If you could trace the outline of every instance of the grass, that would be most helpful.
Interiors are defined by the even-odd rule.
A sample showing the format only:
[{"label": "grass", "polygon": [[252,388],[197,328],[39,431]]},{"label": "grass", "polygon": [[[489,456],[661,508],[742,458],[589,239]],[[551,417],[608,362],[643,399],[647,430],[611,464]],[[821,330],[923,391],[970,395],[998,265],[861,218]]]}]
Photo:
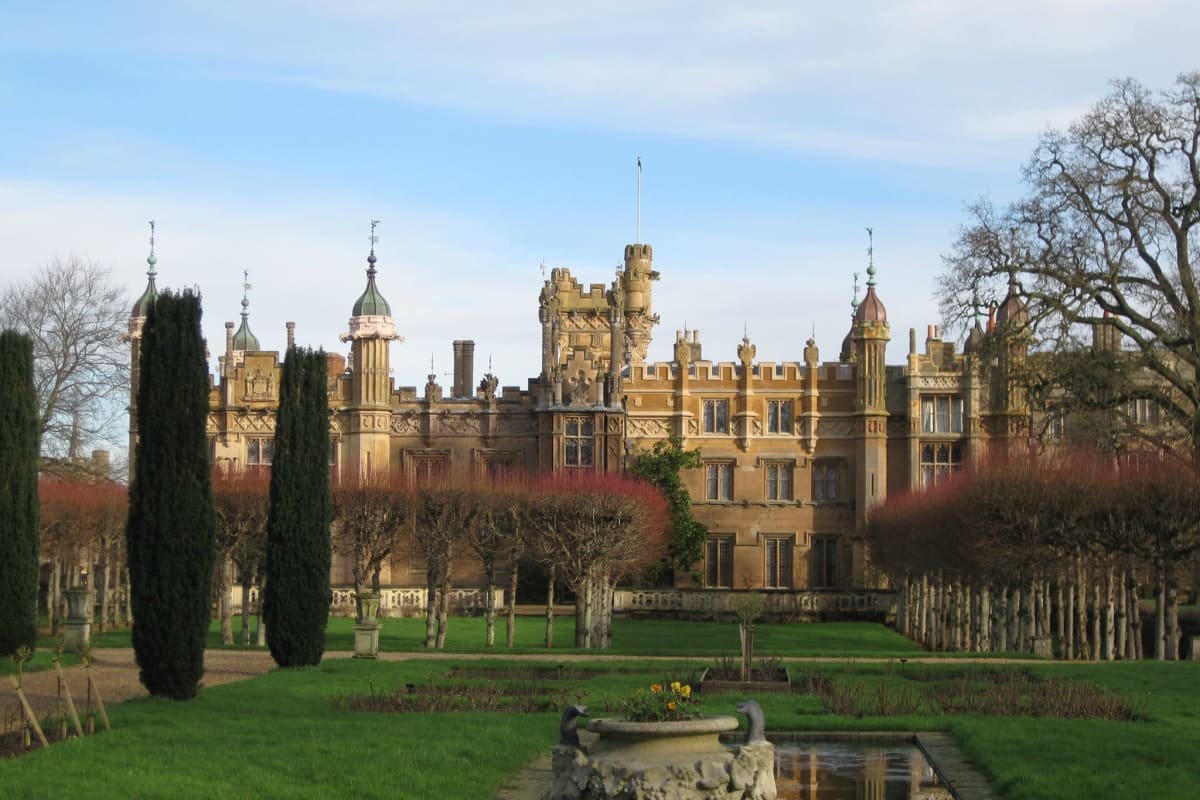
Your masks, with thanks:
[{"label": "grass", "polygon": [[[760,624],[756,626],[756,653],[789,657],[898,658],[925,654],[921,648],[884,626],[872,623],[841,622],[813,624]],[[614,620],[613,648],[606,653],[621,655],[660,655],[696,658],[739,653],[738,627],[734,622],[696,622],[649,619]],[[481,617],[462,617],[449,621],[445,651],[451,653],[544,654],[544,619],[536,617],[518,617],[514,649],[505,648],[503,623],[498,626],[496,648],[485,648],[485,624]],[[380,649],[385,652],[424,652],[424,618],[392,619],[381,619]],[[334,617],[329,620],[326,637],[327,651],[353,650],[353,619]],[[554,653],[590,652],[573,648],[573,618],[556,619]],[[116,629],[92,637],[96,647],[131,647],[129,629]],[[221,648],[218,622],[213,622],[206,645],[211,648]],[[235,639],[239,639],[240,623],[235,623]]]},{"label": "grass", "polygon": [[[136,700],[110,708],[115,731],[80,741],[74,740],[0,764],[0,781],[5,797],[57,797],[79,794],[131,797],[212,796],[248,797],[485,798],[556,740],[557,714],[407,712],[375,714],[336,709],[331,697],[433,683],[447,691],[496,679],[446,677],[456,667],[512,666],[501,646],[492,659],[464,662],[329,660],[316,669],[276,671],[253,680],[203,690],[194,703]],[[783,657],[840,656],[848,660],[816,667],[843,684],[915,686],[1010,670],[1090,682],[1134,698],[1145,719],[1129,722],[936,714],[925,709],[902,716],[841,716],[828,713],[815,696],[760,694],[770,730],[889,730],[948,731],[991,780],[1001,797],[1042,799],[1110,797],[1191,798],[1200,784],[1200,706],[1194,689],[1200,680],[1200,664],[1192,662],[972,664],[949,658],[934,664],[904,663],[923,651],[881,626],[849,623],[758,625],[757,653]],[[737,653],[736,624],[618,619],[612,652],[628,656],[627,660],[569,664],[602,671],[593,677],[565,680],[565,697],[603,715],[636,689],[669,677],[687,678],[720,655]],[[383,620],[383,650],[423,651],[423,620]],[[540,646],[544,623],[538,618],[519,618],[517,652],[545,654],[542,666],[553,667],[559,654],[578,652],[565,647],[548,652]],[[483,620],[452,618],[447,649],[456,652],[483,652]],[[333,619],[326,643],[331,650],[351,649],[351,620]],[[731,713],[737,695],[703,697],[706,713]],[[97,637],[102,646],[129,646],[129,631],[112,631]],[[570,618],[559,621],[560,643],[571,641]],[[638,661],[638,655],[679,655],[679,661]],[[792,664],[793,679],[813,664]],[[215,624],[209,641],[220,638]]]}]

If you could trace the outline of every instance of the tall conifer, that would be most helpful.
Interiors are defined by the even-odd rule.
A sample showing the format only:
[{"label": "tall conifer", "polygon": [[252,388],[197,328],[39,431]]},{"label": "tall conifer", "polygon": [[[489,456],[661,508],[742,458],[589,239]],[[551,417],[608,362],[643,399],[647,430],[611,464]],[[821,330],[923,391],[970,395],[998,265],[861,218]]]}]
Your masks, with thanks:
[{"label": "tall conifer", "polygon": [[331,595],[329,579],[331,563],[330,528],[332,509],[328,462],[329,432],[326,361],[323,350],[293,349],[288,352],[281,374],[280,402],[276,420],[275,445],[271,478],[263,610],[268,645],[275,661],[282,667],[317,665],[321,660]]},{"label": "tall conifer", "polygon": [[211,619],[211,581],[214,557],[215,522],[206,431],[208,407],[208,381],[199,296],[187,290],[181,294],[161,292],[148,312],[142,335],[135,468],[130,490],[127,540],[133,622],[132,638],[142,682],[151,694],[184,700],[194,697],[203,671],[204,646]]},{"label": "tall conifer", "polygon": [[11,654],[21,645],[33,646],[36,638],[36,612],[38,581],[39,534],[37,401],[33,384],[32,346],[29,337],[6,329],[0,335],[0,654]]}]

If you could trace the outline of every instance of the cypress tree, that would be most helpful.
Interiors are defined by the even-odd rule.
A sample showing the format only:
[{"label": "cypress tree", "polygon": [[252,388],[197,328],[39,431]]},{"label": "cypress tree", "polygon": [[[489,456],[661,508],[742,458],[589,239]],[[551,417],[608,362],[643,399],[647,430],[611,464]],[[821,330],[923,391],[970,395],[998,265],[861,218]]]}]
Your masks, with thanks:
[{"label": "cypress tree", "polygon": [[275,445],[271,475],[263,611],[268,646],[275,661],[282,667],[317,665],[321,660],[331,595],[330,583],[331,553],[330,529],[332,506],[328,464],[329,442],[329,419],[325,354],[322,350],[292,349],[287,354],[280,380],[280,402],[276,420]]},{"label": "cypress tree", "polygon": [[187,290],[180,294],[161,292],[149,310],[142,335],[135,468],[130,489],[127,540],[133,622],[132,637],[141,680],[151,695],[183,700],[195,697],[203,669],[204,646],[211,619],[211,583],[215,545],[215,521],[206,431],[208,408],[208,380],[199,296]]},{"label": "cypress tree", "polygon": [[38,470],[38,422],[37,403],[33,380],[32,344],[29,337],[6,329],[0,335],[0,654],[12,654],[22,645],[33,647],[35,643],[40,537],[39,533]]}]

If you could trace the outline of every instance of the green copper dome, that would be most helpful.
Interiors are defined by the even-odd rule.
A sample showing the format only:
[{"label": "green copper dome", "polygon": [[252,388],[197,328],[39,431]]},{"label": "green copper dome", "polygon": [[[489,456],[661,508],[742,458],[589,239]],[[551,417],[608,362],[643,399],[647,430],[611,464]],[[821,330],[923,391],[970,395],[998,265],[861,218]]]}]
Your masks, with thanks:
[{"label": "green copper dome", "polygon": [[241,302],[242,309],[241,314],[241,324],[233,337],[233,350],[238,351],[257,351],[261,350],[260,342],[250,329],[248,324],[249,310],[248,292],[251,287],[248,281],[248,272],[244,271],[244,281],[243,285],[244,291],[243,298]]},{"label": "green copper dome", "polygon": [[144,292],[135,302],[131,311],[131,317],[146,317],[150,308],[157,296],[156,283],[155,285],[157,259],[152,250],[147,260],[149,267],[147,272],[148,284]]},{"label": "green copper dome", "polygon": [[351,317],[368,316],[391,316],[390,306],[378,289],[375,282],[376,270],[374,266],[377,260],[372,250],[368,258],[369,267],[367,271],[368,283],[365,290],[355,303],[352,310]]}]

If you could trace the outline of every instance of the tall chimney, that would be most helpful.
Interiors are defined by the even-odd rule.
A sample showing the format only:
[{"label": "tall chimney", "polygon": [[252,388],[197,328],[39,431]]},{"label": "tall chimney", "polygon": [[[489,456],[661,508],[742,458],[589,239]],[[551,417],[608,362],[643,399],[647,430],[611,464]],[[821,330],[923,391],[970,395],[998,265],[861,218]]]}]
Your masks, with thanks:
[{"label": "tall chimney", "polygon": [[474,395],[473,374],[473,360],[475,344],[473,340],[455,340],[453,344],[454,356],[454,379],[452,395],[458,398],[470,398]]},{"label": "tall chimney", "polygon": [[286,332],[287,350],[291,350],[294,346],[295,342],[295,323],[289,320],[286,324]]}]

